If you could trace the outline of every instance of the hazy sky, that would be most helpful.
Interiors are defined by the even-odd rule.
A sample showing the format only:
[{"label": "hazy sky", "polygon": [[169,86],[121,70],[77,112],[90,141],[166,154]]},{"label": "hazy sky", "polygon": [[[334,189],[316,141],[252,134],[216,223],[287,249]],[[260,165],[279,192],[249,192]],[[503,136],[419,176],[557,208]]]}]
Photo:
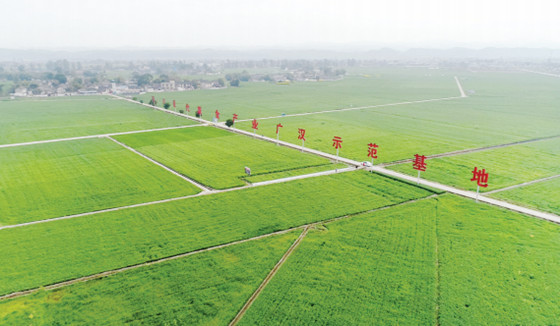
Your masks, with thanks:
[{"label": "hazy sky", "polygon": [[560,48],[560,0],[369,0],[220,0],[134,0],[5,0],[1,7],[3,12],[0,21],[0,48],[56,48],[85,47],[89,48],[148,47],[195,48],[325,47],[336,44],[348,44],[349,48],[372,48],[384,46],[411,47],[445,47],[456,46],[479,47],[490,46],[551,47]]}]

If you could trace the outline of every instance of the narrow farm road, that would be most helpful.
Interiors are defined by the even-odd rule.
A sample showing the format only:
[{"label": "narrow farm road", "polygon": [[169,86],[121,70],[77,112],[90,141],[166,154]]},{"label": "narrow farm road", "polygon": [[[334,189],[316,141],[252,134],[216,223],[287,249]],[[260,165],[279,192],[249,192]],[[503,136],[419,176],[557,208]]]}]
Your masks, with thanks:
[{"label": "narrow farm road", "polygon": [[[379,108],[412,104],[432,102],[448,100],[459,99],[464,96],[457,96],[455,97],[450,97],[430,99],[412,101],[408,101],[395,103],[383,104],[366,106],[345,108],[328,110],[308,112],[302,113],[289,114],[277,116],[265,117],[255,118],[258,120],[263,120],[279,118],[286,117],[293,117],[320,114],[336,112],[340,112],[358,110],[375,108]],[[244,119],[236,121],[241,122],[251,121],[254,119]]]},{"label": "narrow farm road", "polygon": [[373,209],[367,211],[344,215],[326,220],[306,224],[253,237],[214,246],[206,248],[169,256],[121,268],[105,271],[90,275],[48,285],[41,287],[15,292],[0,296],[0,300],[24,296],[38,291],[42,289],[50,290],[78,283],[96,279],[142,267],[160,263],[193,255],[234,245],[239,244],[289,232],[300,229],[306,229],[327,223],[378,211],[382,211],[393,207],[400,206],[432,198],[439,196],[437,194],[421,198],[414,199],[399,203]]},{"label": "narrow farm road", "polygon": [[310,226],[306,226],[303,231],[300,235],[294,242],[274,267],[265,278],[254,293],[252,295],[234,318],[229,325],[231,326],[235,325],[239,322],[246,312],[250,307],[277,272],[287,259],[299,245],[308,232]]},{"label": "narrow farm road", "polygon": [[261,186],[273,184],[280,183],[309,178],[334,174],[346,172],[354,171],[358,169],[358,167],[348,167],[350,168],[345,168],[326,171],[319,172],[308,174],[288,177],[279,179],[271,180],[260,182],[253,183],[252,186]]},{"label": "narrow farm road", "polygon": [[132,208],[148,206],[197,197],[221,193],[236,191],[253,187],[265,186],[271,184],[288,182],[293,180],[317,177],[321,175],[325,175],[337,173],[341,173],[356,170],[356,168],[345,168],[343,169],[333,170],[296,176],[287,178],[279,179],[256,183],[239,187],[219,190],[213,189],[207,191],[203,191],[197,194],[171,198],[154,201],[135,204],[111,208],[88,212],[70,215],[46,219],[28,222],[17,224],[0,226],[0,230],[22,227],[38,224],[53,222],[61,220],[69,219],[87,216],[95,215],[103,213],[118,211]]},{"label": "narrow farm road", "polygon": [[[444,191],[490,204],[535,217],[558,223],[560,224],[560,216],[512,204],[502,201],[478,195],[475,192],[463,190],[423,179],[419,179],[419,184]],[[255,135],[250,132],[234,128],[230,128],[215,123],[216,127],[233,131],[234,132],[281,145],[327,158],[331,160],[335,160],[356,167],[360,167],[361,163],[347,158],[339,157],[335,155],[304,147],[283,141],[277,141],[276,139],[260,135]],[[415,184],[418,183],[418,178],[384,168],[376,165],[367,169],[378,173],[384,175],[407,181]]]},{"label": "narrow farm road", "polygon": [[462,98],[467,97],[467,96],[464,91],[462,86],[457,76],[454,77],[455,80],[461,95]]},{"label": "narrow farm road", "polygon": [[37,141],[17,143],[8,144],[4,144],[0,145],[0,148],[5,148],[22,146],[26,146],[40,144],[60,142],[77,140],[110,137],[115,136],[132,134],[149,132],[169,130],[177,129],[181,129],[195,127],[206,126],[209,124],[201,124],[197,125],[192,125],[171,127],[159,128],[141,130],[122,132],[103,134],[92,135],[75,137],[54,139]]},{"label": "narrow farm road", "polygon": [[524,69],[521,69],[521,71],[531,73],[543,75],[547,76],[560,78],[560,75],[556,74],[549,73],[537,71]]},{"label": "narrow farm road", "polygon": [[159,166],[177,176],[201,189],[204,192],[210,192],[213,190],[209,188],[191,179],[172,169],[168,167],[163,164],[156,161],[151,158],[128,146],[118,141],[111,137],[106,137],[121,146],[134,153]]},{"label": "narrow farm road", "polygon": [[554,179],[560,177],[560,175],[556,175],[552,176],[540,179],[534,180],[520,184],[515,185],[495,190],[483,193],[486,195],[495,193],[509,190],[529,185]]}]

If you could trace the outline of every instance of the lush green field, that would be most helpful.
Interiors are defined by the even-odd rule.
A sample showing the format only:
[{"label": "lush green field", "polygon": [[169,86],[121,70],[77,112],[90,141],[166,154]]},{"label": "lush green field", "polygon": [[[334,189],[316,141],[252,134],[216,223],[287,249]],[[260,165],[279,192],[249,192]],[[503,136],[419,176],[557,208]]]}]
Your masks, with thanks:
[{"label": "lush green field", "polygon": [[437,209],[437,223],[441,297],[440,302],[440,325],[552,325],[557,324],[560,313],[560,297],[557,292],[560,287],[560,228],[556,224],[485,205],[474,205],[473,201],[448,195],[440,200]]},{"label": "lush green field", "polygon": [[558,225],[451,195],[437,197],[325,224],[324,228],[311,231],[249,310],[242,321],[246,324],[412,324],[468,325],[493,324],[554,325],[560,312],[560,299],[557,292],[560,284],[560,249],[560,241]]},{"label": "lush green field", "polygon": [[202,106],[203,119],[212,120],[215,111],[219,110],[222,121],[232,117],[234,113],[239,115],[239,119],[248,119],[294,113],[319,111],[324,110],[398,102],[403,101],[458,96],[459,94],[453,75],[439,72],[435,73],[427,69],[379,68],[376,73],[368,77],[360,76],[348,76],[339,81],[309,82],[296,82],[289,85],[278,85],[274,83],[241,83],[241,87],[231,87],[219,90],[200,90],[183,92],[149,93],[137,97],[148,103],[152,95],[156,97],[159,106],[163,105],[162,98],[169,102],[175,99],[177,103],[177,110],[185,108],[185,104],[189,104],[191,108],[191,114],[194,115],[197,106]]},{"label": "lush green field", "polygon": [[183,118],[159,112],[149,108],[109,97],[99,96],[95,97],[60,97],[49,99],[0,100],[0,144],[16,143],[52,139],[74,137],[109,133],[186,125],[193,124],[193,122]]},{"label": "lush green field", "polygon": [[0,148],[0,225],[7,225],[63,216],[150,201],[188,195],[198,193],[200,189],[107,139],[87,139],[80,140],[6,148]]},{"label": "lush green field", "polygon": [[76,284],[51,291],[43,291],[15,299],[0,301],[0,324],[21,325],[27,324],[40,325],[84,324],[91,325],[155,324],[178,325],[225,325],[233,318],[298,235],[298,231],[254,241],[128,271],[97,280]]},{"label": "lush green field", "polygon": [[560,178],[553,179],[513,189],[495,193],[489,196],[524,206],[530,207],[560,215]]},{"label": "lush green field", "polygon": [[1,294],[48,284],[189,251],[256,236],[313,222],[364,211],[430,195],[426,190],[363,171],[356,171],[228,192],[129,209],[11,229],[0,230],[0,236],[3,246],[0,256]]},{"label": "lush green field", "polygon": [[[556,138],[537,142],[466,154],[448,157],[426,160],[427,170],[421,174],[422,178],[470,190],[476,190],[476,182],[470,181],[473,176],[472,172],[475,166],[489,173],[489,186],[480,191],[488,191],[560,174],[560,138]],[[417,175],[417,171],[412,168],[412,162],[389,167],[390,169],[412,175]]]},{"label": "lush green field", "polygon": [[302,153],[295,150],[273,144],[242,135],[238,135],[233,133],[212,127],[198,127],[192,128],[118,136],[114,139],[116,139],[134,148],[161,163],[201,183],[216,189],[222,189],[246,185],[243,179],[246,175],[244,167],[250,167],[252,174],[262,174],[292,170],[328,164],[329,160],[314,155]]},{"label": "lush green field", "polygon": [[[341,136],[344,142],[340,155],[357,160],[367,160],[367,144],[374,142],[380,146],[378,162],[386,162],[413,157],[417,153],[427,155],[469,148],[474,148],[548,136],[559,135],[560,113],[556,108],[560,102],[557,92],[557,80],[549,78],[541,82],[542,76],[535,76],[528,74],[504,74],[496,73],[482,77],[475,75],[471,77],[467,72],[468,77],[462,78],[466,88],[476,90],[468,98],[350,111],[291,117],[285,117],[259,121],[259,133],[275,138],[276,124],[283,123],[281,139],[299,145],[297,128],[306,129],[306,146],[312,148],[333,153],[332,140],[333,136]],[[251,122],[237,122],[235,127],[251,131]],[[527,78],[531,83],[525,91],[520,90]],[[526,95],[536,93],[540,100],[536,102],[536,97]],[[488,83],[486,77],[493,82]]]},{"label": "lush green field", "polygon": [[435,208],[434,201],[426,199],[419,202],[372,213],[365,214],[327,224],[323,227],[310,232],[245,315],[241,324],[254,325],[406,325],[436,325],[436,259]]}]

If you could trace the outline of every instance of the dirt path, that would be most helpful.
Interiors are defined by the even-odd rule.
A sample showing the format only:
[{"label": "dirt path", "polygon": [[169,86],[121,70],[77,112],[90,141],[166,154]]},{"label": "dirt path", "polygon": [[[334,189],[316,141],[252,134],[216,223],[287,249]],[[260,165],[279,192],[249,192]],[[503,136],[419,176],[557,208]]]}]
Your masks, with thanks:
[{"label": "dirt path", "polygon": [[433,198],[439,195],[431,195],[426,197],[414,199],[407,201],[365,211],[341,216],[329,219],[306,224],[246,239],[231,242],[206,248],[178,254],[120,268],[102,272],[90,275],[31,289],[15,292],[0,296],[0,301],[6,299],[19,297],[31,294],[42,289],[51,290],[78,283],[96,279],[142,267],[182,258],[197,254],[227,247],[234,245],[256,240],[276,235],[284,234],[299,229],[305,229],[339,220],[374,212],[388,209],[393,207],[400,206],[427,199]]},{"label": "dirt path", "polygon": [[549,73],[537,71],[529,70],[525,69],[521,69],[521,71],[531,73],[543,75],[553,77],[560,78],[560,75],[556,74]]},{"label": "dirt path", "polygon": [[553,176],[552,176],[527,182],[520,184],[515,185],[499,189],[483,193],[486,195],[509,190],[529,185],[537,183],[542,182],[560,177],[560,175],[555,175]]},{"label": "dirt path", "polygon": [[[303,175],[280,179],[266,181],[240,187],[218,190],[214,190],[204,191],[197,194],[171,198],[148,202],[110,208],[94,211],[46,219],[11,225],[0,226],[0,230],[28,226],[36,224],[46,223],[75,218],[122,210],[133,208],[159,204],[191,198],[227,192],[236,191],[252,187],[256,187],[279,183],[288,182],[297,179],[302,179],[315,177],[319,176],[317,172]],[[322,172],[318,173],[326,173],[328,174],[341,173],[356,170],[356,168],[344,168],[346,169],[341,169]]]},{"label": "dirt path", "polygon": [[46,140],[27,142],[20,143],[4,144],[0,145],[0,148],[14,147],[41,144],[59,142],[87,139],[100,138],[132,134],[158,131],[188,128],[194,127],[207,126],[207,124],[201,124],[199,125],[192,125],[172,127],[158,128],[142,130],[133,131],[102,134],[84,136],[65,138]]},{"label": "dirt path", "polygon": [[[554,135],[556,136],[551,136],[532,139],[503,144],[484,147],[468,149],[455,151],[444,153],[430,155],[426,156],[427,159],[431,159],[435,158],[446,157],[465,154],[501,148],[523,144],[558,138],[560,137],[560,135]],[[381,164],[378,166],[391,166],[400,164],[405,163],[410,163],[414,161],[414,159],[406,159]]]},{"label": "dirt path", "polygon": [[161,163],[156,161],[140,152],[118,141],[111,137],[106,137],[121,146],[134,153],[159,166],[175,175],[192,184],[199,188],[204,192],[212,192],[212,189],[209,188],[191,179],[172,169]]},{"label": "dirt path", "polygon": [[308,232],[309,228],[310,227],[306,226],[300,235],[295,241],[265,278],[254,293],[252,295],[234,318],[230,323],[229,326],[235,325],[239,322],[246,312],[251,306],[258,297],[262,291],[267,285],[287,259],[299,245]]},{"label": "dirt path", "polygon": [[303,175],[287,177],[285,178],[271,180],[260,182],[253,183],[252,186],[261,186],[279,183],[289,182],[290,181],[303,179],[321,176],[323,176],[346,172],[355,171],[359,168],[356,167],[352,167],[348,168],[345,168],[332,170],[313,173]]},{"label": "dirt path", "polygon": [[457,86],[459,90],[462,98],[467,97],[467,96],[464,91],[462,86],[457,76],[454,77],[454,78],[456,82]]},{"label": "dirt path", "polygon": [[[349,111],[367,109],[375,108],[379,108],[403,105],[412,104],[440,101],[458,99],[462,98],[464,96],[458,96],[456,97],[450,97],[430,99],[413,101],[409,101],[394,103],[374,105],[358,107],[354,107],[337,109],[318,111],[301,113],[281,115],[279,116],[266,117],[256,118],[258,120],[263,120],[279,118],[286,117],[292,117],[303,116],[327,113]],[[236,121],[240,122],[252,121],[254,119],[245,119]]]}]

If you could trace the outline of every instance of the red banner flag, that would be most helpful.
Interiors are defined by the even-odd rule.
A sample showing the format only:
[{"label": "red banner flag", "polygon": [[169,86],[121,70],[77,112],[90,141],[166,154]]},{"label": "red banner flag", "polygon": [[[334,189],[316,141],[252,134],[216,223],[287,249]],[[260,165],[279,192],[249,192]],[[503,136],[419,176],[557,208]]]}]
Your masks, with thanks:
[{"label": "red banner flag", "polygon": [[187,105],[185,107],[187,112],[190,112],[190,108],[189,104],[185,104]]},{"label": "red banner flag", "polygon": [[176,108],[176,102],[177,101],[173,100],[173,107]]},{"label": "red banner flag", "polygon": [[280,133],[279,132],[279,128],[283,127],[284,126],[280,123],[276,125],[276,134]]}]

